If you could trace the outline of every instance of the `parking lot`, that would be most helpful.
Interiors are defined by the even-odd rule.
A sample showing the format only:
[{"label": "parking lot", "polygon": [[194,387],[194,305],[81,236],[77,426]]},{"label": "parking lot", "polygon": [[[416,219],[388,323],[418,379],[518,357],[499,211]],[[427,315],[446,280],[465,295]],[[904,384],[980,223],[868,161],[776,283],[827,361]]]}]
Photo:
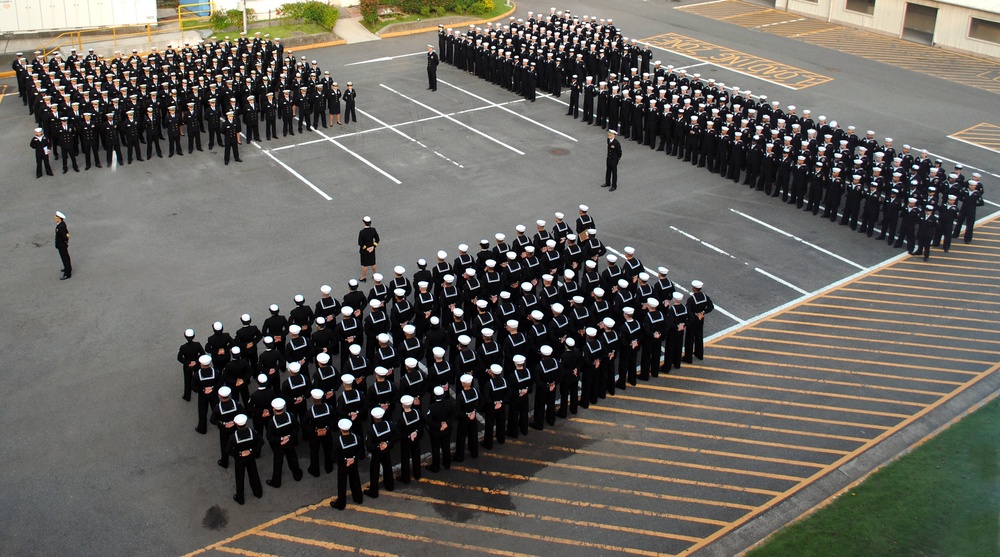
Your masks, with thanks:
[{"label": "parking lot", "polygon": [[[497,554],[732,554],[823,499],[964,409],[966,402],[996,388],[996,257],[1000,236],[994,221],[977,232],[976,240],[923,263],[885,245],[626,140],[618,192],[603,190],[604,133],[565,116],[564,100],[540,96],[534,104],[443,65],[436,94],[426,90],[423,50],[431,35],[419,36],[307,51],[338,79],[356,86],[360,121],[242,148],[244,163],[222,166],[222,150],[35,180],[27,142],[34,124],[14,95],[0,101],[3,195],[0,241],[6,264],[0,283],[6,293],[0,347],[12,362],[0,398],[0,415],[10,431],[0,443],[8,517],[0,528],[0,554],[181,554],[308,555],[335,550],[419,556],[445,550]],[[179,399],[180,378],[174,358],[184,328],[194,327],[203,341],[215,319],[234,330],[243,311],[261,323],[271,302],[289,309],[297,292],[313,304],[323,283],[341,297],[358,272],[355,239],[362,215],[372,215],[382,237],[380,269],[402,264],[412,273],[416,259],[505,232],[561,210],[571,216],[579,203],[589,204],[604,243],[615,252],[633,245],[646,267],[666,266],[680,287],[700,278],[719,309],[708,318],[707,333],[720,333],[702,362],[643,386],[486,456],[337,515],[323,503],[334,492],[333,477],[290,483],[241,508],[232,503],[232,471],[216,467],[216,439],[194,434],[195,409]],[[857,125],[983,171],[988,201],[979,217],[993,214],[1000,153],[947,137],[982,123],[996,94],[673,9],[673,3],[621,1],[575,5],[574,12],[614,13],[616,23],[638,38],[674,33],[833,79],[799,90],[664,50],[656,55],[668,63]],[[69,215],[75,272],[72,280],[60,282],[50,223],[55,209]],[[858,86],[872,92],[862,104],[850,97]],[[524,1],[518,16],[549,6]]]}]

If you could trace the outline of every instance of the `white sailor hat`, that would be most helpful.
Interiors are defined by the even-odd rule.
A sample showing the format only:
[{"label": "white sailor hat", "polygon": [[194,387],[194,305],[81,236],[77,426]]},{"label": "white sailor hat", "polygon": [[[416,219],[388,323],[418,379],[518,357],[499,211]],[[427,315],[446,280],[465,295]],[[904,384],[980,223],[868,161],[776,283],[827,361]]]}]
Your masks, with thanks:
[{"label": "white sailor hat", "polygon": [[231,388],[227,386],[222,386],[218,391],[218,395],[223,398],[227,398],[230,397],[231,393]]},{"label": "white sailor hat", "polygon": [[593,327],[587,327],[585,330],[585,335],[588,337],[596,337],[597,333],[597,329]]},{"label": "white sailor hat", "polygon": [[405,289],[401,288],[397,288],[393,290],[393,292],[394,296],[402,298],[406,296],[406,292]]},{"label": "white sailor hat", "polygon": [[679,300],[683,299],[683,293],[679,292],[674,292],[673,296],[672,296],[674,300]]},{"label": "white sailor hat", "polygon": [[248,419],[246,415],[241,413],[234,417],[234,422],[237,426],[241,427],[246,425]]},{"label": "white sailor hat", "polygon": [[477,308],[482,309],[486,309],[488,306],[488,301],[484,299],[479,299],[481,300],[477,300],[476,304]]},{"label": "white sailor hat", "polygon": [[218,331],[222,331],[223,329],[223,325],[221,322],[217,321],[213,323],[213,330]]},{"label": "white sailor hat", "polygon": [[286,369],[291,373],[298,373],[301,369],[301,365],[297,361],[293,361],[286,364]]},{"label": "white sailor hat", "polygon": [[544,314],[539,310],[534,310],[530,313],[530,317],[535,320],[541,320],[544,318]]},{"label": "white sailor hat", "polygon": [[383,274],[375,272],[372,277],[375,282],[380,282],[384,279]]},{"label": "white sailor hat", "polygon": [[349,431],[352,426],[352,420],[345,418],[338,420],[338,428],[342,431]]},{"label": "white sailor hat", "polygon": [[241,352],[240,348],[237,346],[233,346],[230,350],[231,354],[235,355],[233,356],[238,356]]},{"label": "white sailor hat", "polygon": [[408,368],[415,368],[418,366],[418,362],[415,358],[411,357],[409,357],[404,360],[404,366]]},{"label": "white sailor hat", "polygon": [[402,329],[404,334],[408,334],[411,335],[415,334],[416,330],[415,326],[411,324],[407,324]]},{"label": "white sailor hat", "polygon": [[341,380],[343,384],[352,384],[354,383],[356,379],[354,375],[348,373],[341,376]]},{"label": "white sailor hat", "polygon": [[521,284],[521,289],[525,292],[531,292],[533,289],[533,285],[529,282],[525,282]]},{"label": "white sailor hat", "polygon": [[380,308],[382,304],[380,300],[376,299],[372,299],[369,303],[370,307],[374,309],[376,309]]},{"label": "white sailor hat", "polygon": [[452,312],[454,317],[459,317],[459,318],[464,316],[464,311],[462,308],[456,307]]},{"label": "white sailor hat", "polygon": [[348,317],[352,314],[354,310],[349,306],[343,306],[341,309],[341,315],[344,317]]},{"label": "white sailor hat", "polygon": [[290,334],[296,335],[300,334],[302,329],[299,325],[291,325],[288,330]]},{"label": "white sailor hat", "polygon": [[544,220],[538,219],[540,220],[536,220],[536,226],[542,228],[546,226],[546,221]]},{"label": "white sailor hat", "polygon": [[491,328],[486,327],[488,328],[483,328],[481,331],[481,336],[486,337],[490,337],[494,336],[494,330]]},{"label": "white sailor hat", "polygon": [[316,388],[315,388],[310,391],[311,398],[318,400],[322,399],[324,395],[324,391],[320,389]]},{"label": "white sailor hat", "polygon": [[444,357],[445,353],[445,349],[442,347],[435,347],[432,349],[432,353],[434,357],[440,357],[438,358]]},{"label": "white sailor hat", "polygon": [[349,351],[352,355],[356,356],[360,354],[362,350],[361,346],[357,344],[353,344],[349,347]]},{"label": "white sailor hat", "polygon": [[557,220],[561,220],[564,218],[564,214],[561,212],[556,212],[555,211],[554,216]]},{"label": "white sailor hat", "polygon": [[459,335],[457,339],[458,343],[464,346],[468,346],[472,341],[471,337],[467,335],[463,334],[464,335]]},{"label": "white sailor hat", "polygon": [[645,303],[652,308],[655,309],[660,305],[660,302],[655,298],[650,297],[649,299],[648,297]]},{"label": "white sailor hat", "polygon": [[322,294],[327,295],[331,293],[332,291],[332,287],[328,285],[324,285],[322,286],[321,286],[320,290]]},{"label": "white sailor hat", "polygon": [[376,376],[384,377],[388,375],[389,373],[389,369],[388,369],[383,366],[376,366],[374,372]]},{"label": "white sailor hat", "polygon": [[554,277],[550,274],[547,273],[542,275],[542,280],[546,282],[550,282],[554,280]]},{"label": "white sailor hat", "polygon": [[522,233],[525,232],[526,228],[523,224],[518,224],[515,228],[516,232]]},{"label": "white sailor hat", "polygon": [[286,403],[284,399],[279,397],[272,400],[271,403],[271,407],[275,410],[284,410]]},{"label": "white sailor hat", "polygon": [[518,321],[514,319],[509,319],[511,320],[507,320],[505,324],[507,328],[513,329],[517,329],[519,325]]},{"label": "white sailor hat", "polygon": [[628,286],[628,281],[624,279],[619,279],[616,285],[620,288],[627,288]]},{"label": "white sailor hat", "polygon": [[698,280],[693,280],[690,285],[694,288],[699,289],[703,288],[704,284],[702,281]]},{"label": "white sailor hat", "polygon": [[403,395],[400,399],[400,404],[407,407],[412,406],[415,400],[413,396],[409,395]]},{"label": "white sailor hat", "polygon": [[581,205],[578,206],[578,208],[581,212],[585,212],[585,213],[589,211],[589,207],[586,205],[581,204]]},{"label": "white sailor hat", "polygon": [[390,336],[386,333],[379,333],[376,338],[379,343],[389,343],[391,339],[390,340]]},{"label": "white sailor hat", "polygon": [[600,298],[600,297],[604,297],[605,293],[605,290],[601,287],[597,287],[593,289],[592,293],[596,296]]},{"label": "white sailor hat", "polygon": [[324,365],[328,363],[331,358],[330,354],[325,352],[320,352],[322,353],[317,354],[316,358],[317,362]]},{"label": "white sailor hat", "polygon": [[615,322],[613,318],[609,317],[605,317],[602,321],[602,323],[605,327],[609,328],[613,328],[615,326]]},{"label": "white sailor hat", "polygon": [[184,336],[189,339],[194,338],[195,334],[194,330],[189,328],[184,331]]},{"label": "white sailor hat", "polygon": [[441,386],[435,386],[433,390],[433,394],[436,396],[443,396],[445,392],[443,387]]},{"label": "white sailor hat", "polygon": [[522,355],[518,354],[513,356],[512,360],[514,364],[524,364],[526,361],[526,357]]},{"label": "white sailor hat", "polygon": [[459,380],[461,384],[472,384],[473,380],[473,376],[468,374],[464,374],[460,376]]}]

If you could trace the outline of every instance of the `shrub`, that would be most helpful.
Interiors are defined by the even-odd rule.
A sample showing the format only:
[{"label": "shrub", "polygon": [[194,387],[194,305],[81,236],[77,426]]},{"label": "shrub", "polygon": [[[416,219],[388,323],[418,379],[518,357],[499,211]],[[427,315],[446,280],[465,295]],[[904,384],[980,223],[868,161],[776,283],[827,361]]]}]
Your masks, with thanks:
[{"label": "shrub", "polygon": [[444,16],[446,12],[445,8],[442,6],[438,6],[434,8],[437,16],[440,17]]},{"label": "shrub", "polygon": [[[243,19],[243,11],[236,9],[224,11],[216,11],[212,13],[209,20],[213,28],[217,30],[221,30],[229,28],[237,28],[242,29]],[[247,8],[247,22],[248,24],[256,20],[256,12],[251,8]]]},{"label": "shrub", "polygon": [[370,26],[374,25],[378,20],[378,11],[379,5],[378,0],[361,0],[360,5],[360,10],[363,20]]},{"label": "shrub", "polygon": [[288,3],[281,5],[278,11],[281,16],[315,23],[327,29],[332,29],[335,25],[339,17],[339,11],[335,6],[331,6],[319,1],[308,1],[306,2],[300,2]]}]

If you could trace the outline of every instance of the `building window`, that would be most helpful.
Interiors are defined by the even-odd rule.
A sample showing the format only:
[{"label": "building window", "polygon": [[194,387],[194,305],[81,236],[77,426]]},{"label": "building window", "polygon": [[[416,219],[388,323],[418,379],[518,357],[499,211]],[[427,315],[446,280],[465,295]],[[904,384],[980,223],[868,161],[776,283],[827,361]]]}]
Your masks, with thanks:
[{"label": "building window", "polygon": [[971,38],[985,41],[997,44],[1000,44],[1000,22],[985,20],[972,17],[968,35]]},{"label": "building window", "polygon": [[873,15],[875,7],[875,0],[846,0],[845,9],[851,11],[869,15]]}]

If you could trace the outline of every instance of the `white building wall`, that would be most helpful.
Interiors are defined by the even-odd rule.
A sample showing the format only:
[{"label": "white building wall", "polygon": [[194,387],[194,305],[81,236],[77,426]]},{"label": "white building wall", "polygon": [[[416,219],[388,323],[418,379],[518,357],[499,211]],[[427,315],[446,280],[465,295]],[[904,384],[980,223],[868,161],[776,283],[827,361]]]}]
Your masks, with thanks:
[{"label": "white building wall", "polygon": [[9,33],[65,30],[96,27],[153,24],[157,23],[156,0],[0,0],[0,32]]}]

